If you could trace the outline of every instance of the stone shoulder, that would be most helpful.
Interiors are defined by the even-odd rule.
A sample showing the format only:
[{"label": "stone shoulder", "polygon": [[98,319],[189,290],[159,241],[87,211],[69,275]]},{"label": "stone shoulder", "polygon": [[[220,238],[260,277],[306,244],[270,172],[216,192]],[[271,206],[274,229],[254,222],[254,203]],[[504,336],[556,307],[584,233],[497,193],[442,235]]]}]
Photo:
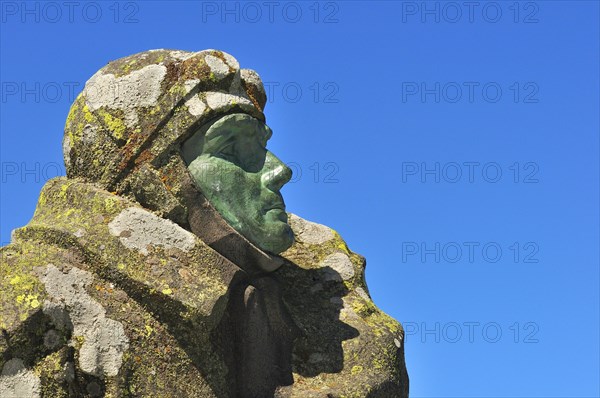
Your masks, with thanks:
[{"label": "stone shoulder", "polygon": [[[294,351],[294,387],[282,390],[282,396],[297,397],[319,397],[323,396],[370,397],[407,396],[408,390],[403,354],[404,332],[400,324],[377,307],[369,295],[364,276],[365,258],[351,251],[338,233],[329,227],[305,220],[290,213],[289,221],[296,238],[295,244],[281,255],[288,261],[277,272],[288,307],[295,322],[302,331],[302,337],[296,340]],[[321,390],[324,385],[330,386],[328,390]]]}]

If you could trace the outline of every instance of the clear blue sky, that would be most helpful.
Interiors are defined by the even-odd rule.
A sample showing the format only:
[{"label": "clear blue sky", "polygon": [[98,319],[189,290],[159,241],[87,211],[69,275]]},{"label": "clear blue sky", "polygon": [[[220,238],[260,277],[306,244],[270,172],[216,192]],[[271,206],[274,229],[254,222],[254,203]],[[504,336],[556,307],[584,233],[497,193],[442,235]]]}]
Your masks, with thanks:
[{"label": "clear blue sky", "polygon": [[257,70],[272,91],[266,114],[274,133],[269,148],[294,169],[296,177],[283,191],[289,211],[338,230],[353,250],[367,257],[367,280],[376,304],[406,325],[406,357],[413,397],[599,397],[599,2],[475,2],[471,7],[462,2],[272,2],[228,3],[224,9],[221,2],[79,2],[75,4],[7,1],[1,3],[1,242],[8,242],[11,230],[28,223],[44,180],[63,173],[61,146],[64,123],[74,93],[80,92],[86,80],[110,60],[153,48],[196,50],[217,48],[233,54],[243,66]]}]

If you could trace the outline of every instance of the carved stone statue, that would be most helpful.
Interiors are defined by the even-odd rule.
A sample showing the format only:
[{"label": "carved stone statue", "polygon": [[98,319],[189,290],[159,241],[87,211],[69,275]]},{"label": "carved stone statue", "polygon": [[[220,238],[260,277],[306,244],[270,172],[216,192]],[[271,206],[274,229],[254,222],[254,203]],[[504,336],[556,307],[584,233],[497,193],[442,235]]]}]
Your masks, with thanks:
[{"label": "carved stone statue", "polygon": [[49,180],[42,190],[34,216],[27,226],[13,231],[11,244],[0,249],[0,351],[0,396],[5,397],[395,397],[408,397],[408,378],[404,362],[404,334],[400,324],[374,306],[364,281],[365,259],[350,251],[337,232],[286,212],[280,189],[291,177],[291,170],[265,147],[273,131],[264,122],[265,91],[257,72],[241,68],[231,55],[215,50],[196,52],[152,50],[110,62],[88,81],[68,113],[63,144],[67,176]]}]

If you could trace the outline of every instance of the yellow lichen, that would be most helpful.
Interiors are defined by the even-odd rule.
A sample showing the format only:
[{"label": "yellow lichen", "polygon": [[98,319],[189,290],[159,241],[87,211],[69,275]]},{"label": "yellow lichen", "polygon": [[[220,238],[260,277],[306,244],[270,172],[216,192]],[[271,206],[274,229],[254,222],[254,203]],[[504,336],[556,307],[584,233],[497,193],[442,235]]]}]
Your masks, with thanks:
[{"label": "yellow lichen", "polygon": [[108,197],[104,199],[104,201],[105,209],[110,213],[115,213],[121,209],[121,204],[119,199],[115,197]]},{"label": "yellow lichen", "polygon": [[47,204],[46,203],[46,196],[43,190],[42,190],[39,197],[38,202],[38,206]]},{"label": "yellow lichen", "polygon": [[99,111],[99,112],[103,119],[105,124],[115,138],[121,140],[125,138],[126,127],[122,120],[116,117],[105,111]]},{"label": "yellow lichen", "polygon": [[39,284],[36,278],[32,275],[23,273],[14,275],[9,281],[9,284],[12,288],[16,303],[25,309],[30,308],[37,309],[40,305],[39,296],[36,292]]},{"label": "yellow lichen", "polygon": [[75,101],[72,106],[70,110],[66,120],[66,124],[67,126],[71,124],[74,121],[76,113],[77,113],[78,109],[78,101]]},{"label": "yellow lichen", "polygon": [[152,108],[149,112],[149,115],[154,115],[159,112],[160,112],[161,108],[160,105],[156,105],[156,106]]},{"label": "yellow lichen", "polygon": [[398,325],[400,325],[397,322],[393,321],[384,322],[386,323],[384,324],[389,328],[392,333],[397,333],[399,329]]},{"label": "yellow lichen", "polygon": [[66,198],[66,194],[69,187],[75,183],[71,181],[69,182],[65,182],[65,183],[61,185],[59,195],[60,198]]},{"label": "yellow lichen", "polygon": [[86,105],[84,105],[82,109],[84,114],[84,118],[86,122],[90,123],[93,122],[94,118],[92,113],[90,112],[89,108],[86,103]]},{"label": "yellow lichen", "polygon": [[386,365],[386,361],[380,358],[377,358],[373,359],[373,367],[376,369],[383,369]]}]

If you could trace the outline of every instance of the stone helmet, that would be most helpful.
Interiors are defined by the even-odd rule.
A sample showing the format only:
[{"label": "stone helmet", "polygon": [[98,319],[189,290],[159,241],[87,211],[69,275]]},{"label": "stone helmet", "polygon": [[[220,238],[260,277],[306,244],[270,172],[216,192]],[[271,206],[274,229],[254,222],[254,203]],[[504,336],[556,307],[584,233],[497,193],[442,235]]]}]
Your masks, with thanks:
[{"label": "stone helmet", "polygon": [[182,224],[186,224],[187,208],[182,192],[182,176],[188,175],[187,166],[182,156],[181,145],[202,126],[222,116],[232,113],[246,113],[264,122],[265,90],[258,74],[250,69],[241,69],[236,59],[225,52],[214,50],[191,52],[175,50],[150,50],[110,62],[90,78],[70,109],[65,128],[63,148],[67,177],[79,178],[120,195],[128,196],[162,216]]}]

